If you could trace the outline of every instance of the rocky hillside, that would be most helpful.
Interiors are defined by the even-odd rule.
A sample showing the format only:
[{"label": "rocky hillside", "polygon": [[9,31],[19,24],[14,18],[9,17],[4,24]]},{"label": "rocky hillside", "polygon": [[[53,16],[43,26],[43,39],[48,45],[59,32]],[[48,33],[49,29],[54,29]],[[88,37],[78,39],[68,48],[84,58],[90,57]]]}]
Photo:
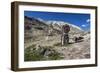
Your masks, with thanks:
[{"label": "rocky hillside", "polygon": [[[36,33],[37,35],[39,30],[39,34],[44,34],[45,32],[45,35],[56,35],[61,34],[63,24],[64,25],[69,25],[70,26],[70,30],[69,34],[71,38],[73,36],[71,35],[76,36],[82,36],[80,35],[84,34],[84,32],[81,28],[77,26],[66,22],[58,21],[45,21],[39,18],[32,18],[25,16],[25,33],[26,35],[25,36],[26,38],[34,36]],[[31,27],[30,28],[30,29],[27,28]]]}]

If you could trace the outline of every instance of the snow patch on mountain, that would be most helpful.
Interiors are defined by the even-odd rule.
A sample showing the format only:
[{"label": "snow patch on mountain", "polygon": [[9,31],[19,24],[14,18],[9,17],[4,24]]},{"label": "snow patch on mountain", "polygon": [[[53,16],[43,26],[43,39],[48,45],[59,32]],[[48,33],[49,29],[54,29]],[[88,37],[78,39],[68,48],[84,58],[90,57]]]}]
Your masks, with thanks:
[{"label": "snow patch on mountain", "polygon": [[68,25],[72,27],[76,28],[82,31],[83,31],[81,28],[73,24],[67,23],[69,22],[57,21],[48,21],[45,23],[49,24],[62,26],[67,24]]}]

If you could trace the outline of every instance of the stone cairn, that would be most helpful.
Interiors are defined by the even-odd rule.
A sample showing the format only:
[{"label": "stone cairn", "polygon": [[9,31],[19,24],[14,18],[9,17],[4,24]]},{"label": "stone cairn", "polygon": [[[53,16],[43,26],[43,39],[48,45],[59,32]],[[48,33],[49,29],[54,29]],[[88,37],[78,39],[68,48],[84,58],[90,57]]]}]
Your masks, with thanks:
[{"label": "stone cairn", "polygon": [[67,25],[63,25],[62,28],[62,33],[61,40],[61,44],[62,46],[68,44],[69,42],[69,34],[68,34],[70,30],[70,26],[66,24]]}]

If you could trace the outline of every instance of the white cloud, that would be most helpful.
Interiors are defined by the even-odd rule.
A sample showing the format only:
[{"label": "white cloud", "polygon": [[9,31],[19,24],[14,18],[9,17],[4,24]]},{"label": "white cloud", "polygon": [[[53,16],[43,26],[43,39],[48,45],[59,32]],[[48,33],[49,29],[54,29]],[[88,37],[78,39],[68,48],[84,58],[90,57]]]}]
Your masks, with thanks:
[{"label": "white cloud", "polygon": [[90,22],[90,19],[87,19],[86,21],[87,23]]},{"label": "white cloud", "polygon": [[85,27],[87,26],[83,24],[83,25],[80,26]]}]

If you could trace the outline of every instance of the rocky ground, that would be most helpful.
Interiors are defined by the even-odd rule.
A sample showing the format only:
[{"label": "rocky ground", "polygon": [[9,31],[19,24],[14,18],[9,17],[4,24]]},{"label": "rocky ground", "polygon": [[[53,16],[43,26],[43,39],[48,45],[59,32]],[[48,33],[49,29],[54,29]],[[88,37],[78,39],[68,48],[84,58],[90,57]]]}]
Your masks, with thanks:
[{"label": "rocky ground", "polygon": [[[83,59],[90,58],[90,40],[89,36],[90,38],[89,34],[88,34],[83,36],[85,37],[84,40],[76,43],[73,41],[72,42],[73,38],[70,39],[70,43],[65,45],[66,46],[62,46],[61,43],[61,36],[60,35],[54,36],[49,36],[49,37],[48,41],[46,38],[48,38],[46,36],[42,37],[44,36],[40,37],[36,37],[38,38],[34,41],[31,41],[29,44],[29,42],[25,44],[25,48],[26,48],[32,45],[35,45],[35,49],[36,47],[38,50],[39,46],[43,47],[47,46],[45,47],[53,47],[49,49],[52,49],[61,54],[63,54],[60,56],[64,57],[62,58],[66,60],[75,59]],[[51,51],[46,51],[44,52],[48,53]]]}]

